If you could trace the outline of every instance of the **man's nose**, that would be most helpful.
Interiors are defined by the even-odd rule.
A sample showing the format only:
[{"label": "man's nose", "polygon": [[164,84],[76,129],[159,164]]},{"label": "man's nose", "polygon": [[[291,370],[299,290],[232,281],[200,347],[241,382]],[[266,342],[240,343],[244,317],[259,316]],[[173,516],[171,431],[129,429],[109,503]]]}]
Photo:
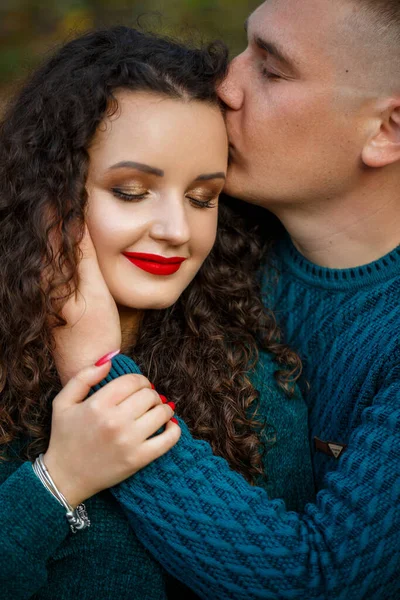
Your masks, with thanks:
[{"label": "man's nose", "polygon": [[230,64],[227,75],[218,87],[218,94],[223,103],[227,106],[228,109],[234,110],[238,110],[242,107],[244,95],[242,84],[244,77],[244,64],[242,59],[243,53],[233,59]]},{"label": "man's nose", "polygon": [[187,215],[185,198],[175,197],[164,200],[162,208],[158,207],[156,219],[154,221],[151,230],[151,236],[155,239],[166,242],[169,244],[177,246],[187,243],[190,239],[190,229]]}]

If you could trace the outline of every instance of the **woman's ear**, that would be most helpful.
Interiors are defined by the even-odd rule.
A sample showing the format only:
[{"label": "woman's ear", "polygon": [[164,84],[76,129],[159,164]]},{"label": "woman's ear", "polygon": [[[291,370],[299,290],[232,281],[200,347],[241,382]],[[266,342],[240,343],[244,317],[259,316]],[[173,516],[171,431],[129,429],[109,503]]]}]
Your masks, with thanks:
[{"label": "woman's ear", "polygon": [[386,106],[382,111],[376,130],[373,135],[369,138],[362,151],[362,161],[368,167],[382,167],[400,161],[400,97],[398,98],[392,98],[386,102]]}]

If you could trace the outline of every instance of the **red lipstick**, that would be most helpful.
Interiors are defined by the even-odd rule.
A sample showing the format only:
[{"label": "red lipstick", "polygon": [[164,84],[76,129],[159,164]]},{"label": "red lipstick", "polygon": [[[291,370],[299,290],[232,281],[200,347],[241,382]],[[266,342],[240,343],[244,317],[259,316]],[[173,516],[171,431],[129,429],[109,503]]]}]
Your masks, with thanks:
[{"label": "red lipstick", "polygon": [[160,255],[136,252],[123,252],[123,255],[134,265],[145,271],[155,275],[164,275],[162,276],[170,275],[178,271],[181,265],[186,259],[185,257],[164,257]]}]

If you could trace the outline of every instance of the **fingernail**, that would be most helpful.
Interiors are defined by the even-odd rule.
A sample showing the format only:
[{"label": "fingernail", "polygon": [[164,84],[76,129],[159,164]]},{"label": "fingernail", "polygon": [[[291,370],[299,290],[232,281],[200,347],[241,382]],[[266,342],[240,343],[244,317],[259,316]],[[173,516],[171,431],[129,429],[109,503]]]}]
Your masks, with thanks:
[{"label": "fingernail", "polygon": [[175,418],[173,417],[169,420],[178,425],[179,425],[178,420]]},{"label": "fingernail", "polygon": [[154,390],[155,390],[155,386],[151,383],[151,389]]},{"label": "fingernail", "polygon": [[110,352],[108,353],[99,359],[95,364],[95,366],[101,366],[105,364],[105,363],[109,361],[115,356],[120,353],[120,349],[117,350],[112,352]]},{"label": "fingernail", "polygon": [[168,402],[167,398],[163,395],[160,394],[159,396],[163,404],[164,402],[164,404],[168,403]]},{"label": "fingernail", "polygon": [[173,402],[167,402],[167,403],[171,408],[174,412],[175,410],[175,403]]}]

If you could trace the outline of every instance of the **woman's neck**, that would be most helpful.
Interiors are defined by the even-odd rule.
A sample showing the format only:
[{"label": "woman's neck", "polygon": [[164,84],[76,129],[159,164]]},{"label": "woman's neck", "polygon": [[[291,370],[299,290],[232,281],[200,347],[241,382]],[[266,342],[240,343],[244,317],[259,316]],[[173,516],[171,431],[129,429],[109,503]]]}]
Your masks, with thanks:
[{"label": "woman's neck", "polygon": [[143,316],[143,311],[122,306],[118,306],[119,316],[120,316],[121,334],[121,352],[125,353],[136,344],[140,323]]}]

